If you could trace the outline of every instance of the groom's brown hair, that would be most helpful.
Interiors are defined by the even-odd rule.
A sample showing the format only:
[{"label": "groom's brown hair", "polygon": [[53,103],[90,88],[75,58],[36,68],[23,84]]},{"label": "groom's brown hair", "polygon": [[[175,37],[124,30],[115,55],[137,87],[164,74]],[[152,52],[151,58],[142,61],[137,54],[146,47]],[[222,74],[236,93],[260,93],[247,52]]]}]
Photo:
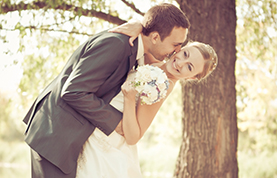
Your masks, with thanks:
[{"label": "groom's brown hair", "polygon": [[171,32],[174,27],[178,27],[187,28],[187,30],[190,26],[190,23],[184,12],[175,6],[171,4],[166,3],[162,3],[162,4],[154,6],[148,10],[144,16],[142,24],[143,24],[142,34],[143,33],[147,37],[150,33],[155,31],[159,33],[160,37],[163,42],[163,39],[170,35]]}]

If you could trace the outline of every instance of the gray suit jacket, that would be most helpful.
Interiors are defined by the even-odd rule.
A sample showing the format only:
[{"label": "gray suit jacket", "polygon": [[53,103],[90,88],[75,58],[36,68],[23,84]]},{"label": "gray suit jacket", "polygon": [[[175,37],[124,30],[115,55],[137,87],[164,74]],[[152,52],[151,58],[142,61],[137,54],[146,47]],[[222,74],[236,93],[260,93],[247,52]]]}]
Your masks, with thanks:
[{"label": "gray suit jacket", "polygon": [[96,127],[103,131],[108,136],[115,128],[122,118],[122,113],[112,107],[109,103],[114,96],[120,91],[120,88],[127,76],[128,71],[132,68],[136,60],[138,41],[136,40],[133,48],[128,44],[129,37],[121,34],[111,33],[105,31],[93,36],[76,50],[70,58],[62,71],[45,89],[37,98],[27,114],[23,120],[27,125],[25,140],[29,146],[45,158],[61,169],[65,174],[69,173],[76,168],[78,155],[84,143]]}]

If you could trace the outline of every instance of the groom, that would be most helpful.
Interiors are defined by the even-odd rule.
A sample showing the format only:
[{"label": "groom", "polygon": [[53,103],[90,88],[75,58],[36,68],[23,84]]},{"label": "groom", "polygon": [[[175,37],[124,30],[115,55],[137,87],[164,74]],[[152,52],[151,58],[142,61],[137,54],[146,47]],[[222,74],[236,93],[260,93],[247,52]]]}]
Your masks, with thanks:
[{"label": "groom", "polygon": [[97,126],[104,134],[109,135],[114,130],[122,118],[122,113],[112,107],[109,103],[114,96],[120,91],[121,87],[127,76],[128,72],[135,64],[138,59],[144,56],[144,53],[149,53],[159,60],[163,60],[167,55],[180,50],[181,45],[186,39],[189,22],[184,13],[173,5],[169,4],[163,4],[152,7],[144,17],[142,34],[134,42],[133,48],[128,43],[129,37],[125,35],[117,33],[110,33],[106,31],[96,34],[90,38],[75,51],[69,59],[61,73],[51,82],[37,98],[28,112],[23,121],[28,125],[25,134],[25,140],[31,148],[32,178],[74,178],[76,173],[77,161],[79,153],[84,143]]}]

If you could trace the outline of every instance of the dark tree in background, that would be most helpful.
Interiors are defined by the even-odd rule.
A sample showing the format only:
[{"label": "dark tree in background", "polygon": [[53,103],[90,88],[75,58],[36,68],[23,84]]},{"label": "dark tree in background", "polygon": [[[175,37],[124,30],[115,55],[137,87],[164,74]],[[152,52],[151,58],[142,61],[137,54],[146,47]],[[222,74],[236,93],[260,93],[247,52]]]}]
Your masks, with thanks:
[{"label": "dark tree in background", "polygon": [[219,63],[214,73],[203,82],[198,84],[192,83],[182,83],[183,113],[183,130],[182,143],[174,175],[177,178],[193,177],[192,178],[232,178],[238,177],[238,167],[236,154],[237,152],[237,141],[238,137],[236,107],[235,72],[236,50],[236,37],[235,33],[236,27],[236,19],[235,0],[199,0],[195,1],[183,0],[178,0],[180,7],[187,15],[191,23],[188,39],[207,43],[214,47],[218,55]]}]

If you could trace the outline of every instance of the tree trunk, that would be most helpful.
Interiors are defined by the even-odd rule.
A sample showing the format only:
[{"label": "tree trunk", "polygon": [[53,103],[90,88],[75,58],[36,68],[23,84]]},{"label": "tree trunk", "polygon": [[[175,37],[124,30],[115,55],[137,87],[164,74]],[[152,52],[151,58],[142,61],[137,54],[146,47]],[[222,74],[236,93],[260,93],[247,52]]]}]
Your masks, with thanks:
[{"label": "tree trunk", "polygon": [[238,177],[237,150],[237,146],[238,132],[237,127],[236,104],[235,75],[234,76],[236,56],[236,38],[235,34],[236,26],[236,21],[235,0],[178,0],[180,7],[187,15],[191,23],[191,27],[189,31],[189,39],[210,44],[214,48],[218,55],[219,63],[216,70],[204,81],[198,84],[194,83],[182,83],[183,111],[183,132],[182,143],[175,170],[174,177],[179,178],[234,178]]}]

